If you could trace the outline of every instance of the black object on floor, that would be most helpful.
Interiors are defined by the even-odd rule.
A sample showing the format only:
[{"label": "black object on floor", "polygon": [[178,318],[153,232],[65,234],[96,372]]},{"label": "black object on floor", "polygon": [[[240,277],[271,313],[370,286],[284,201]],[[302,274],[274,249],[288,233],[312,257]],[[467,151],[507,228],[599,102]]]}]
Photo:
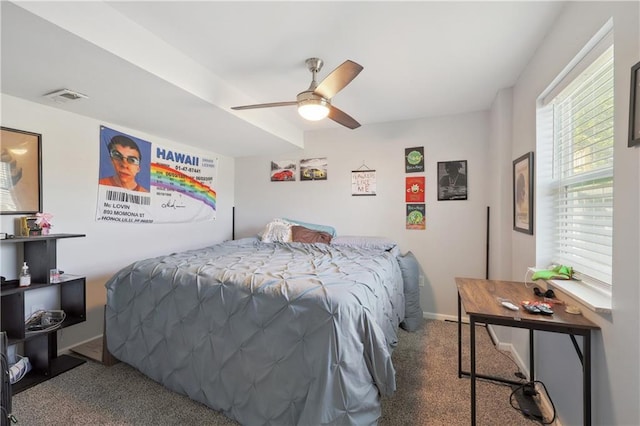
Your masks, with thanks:
[{"label": "black object on floor", "polygon": [[531,384],[527,384],[523,386],[521,384],[520,386],[512,385],[513,393],[513,397],[517,402],[520,409],[525,417],[531,418],[540,421],[544,420],[541,411],[534,396],[536,393],[534,386]]}]

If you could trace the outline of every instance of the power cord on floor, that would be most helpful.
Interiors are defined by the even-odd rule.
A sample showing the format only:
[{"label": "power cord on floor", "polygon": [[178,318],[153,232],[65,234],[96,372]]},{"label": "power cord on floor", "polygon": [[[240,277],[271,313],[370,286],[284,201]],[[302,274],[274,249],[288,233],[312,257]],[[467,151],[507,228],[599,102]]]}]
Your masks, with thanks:
[{"label": "power cord on floor", "polygon": [[[499,350],[495,341],[494,341],[487,324],[476,324],[483,326],[486,330],[487,334],[493,345],[495,350],[507,358],[516,366],[517,370],[515,376],[522,380],[523,380],[522,384],[514,389],[511,393],[509,398],[510,404],[513,408],[519,411],[526,417],[537,421],[543,425],[549,425],[554,423],[557,416],[555,406],[543,382],[539,381],[528,381],[525,375],[520,371],[520,367],[513,358],[503,351]],[[521,389],[526,396],[533,396],[538,394],[535,388],[535,383],[539,383],[542,387],[551,405],[553,412],[553,416],[549,422],[545,422],[543,416],[539,415],[533,415],[526,410],[514,405],[513,400],[515,394]],[[490,383],[508,386],[511,384],[488,380]],[[482,380],[482,378],[478,378],[478,380]],[[525,283],[526,281],[526,274],[525,276]]]},{"label": "power cord on floor", "polygon": [[[556,411],[552,400],[543,382],[539,381],[526,381],[527,379],[525,375],[521,372],[517,363],[508,354],[503,351],[499,350],[489,331],[489,327],[485,326],[488,335],[496,351],[507,358],[516,366],[517,370],[515,376],[524,381],[521,385],[515,388],[510,395],[509,400],[512,407],[517,410],[521,411],[524,416],[535,420],[544,425],[552,424],[556,418]],[[535,389],[535,383],[539,383],[543,388],[552,407],[553,411],[553,417],[549,422],[545,422],[543,416],[529,413],[527,409],[522,409],[514,405],[513,400],[514,396],[518,391],[522,390],[524,394],[531,397],[537,395],[537,391]]]},{"label": "power cord on floor", "polygon": [[[511,393],[509,399],[510,404],[514,409],[519,411],[526,417],[537,421],[543,425],[549,425],[554,423],[556,419],[556,411],[555,406],[543,382],[535,380],[527,382],[515,388]],[[547,423],[542,415],[533,414],[526,410],[514,404],[514,397],[517,392],[521,391],[528,396],[534,396],[538,394],[534,387],[536,383],[541,385],[551,405],[553,412],[552,418]]]}]

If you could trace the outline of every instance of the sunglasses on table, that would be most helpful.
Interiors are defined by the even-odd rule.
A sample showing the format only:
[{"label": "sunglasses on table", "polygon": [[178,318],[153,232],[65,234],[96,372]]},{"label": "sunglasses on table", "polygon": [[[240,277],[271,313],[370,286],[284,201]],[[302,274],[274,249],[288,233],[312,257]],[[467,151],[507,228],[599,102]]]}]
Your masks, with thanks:
[{"label": "sunglasses on table", "polygon": [[544,292],[542,292],[540,288],[536,287],[535,286],[533,290],[535,295],[539,297],[551,298],[555,298],[555,294],[553,290],[549,289]]},{"label": "sunglasses on table", "polygon": [[118,151],[114,149],[110,151],[110,157],[121,162],[127,162],[128,164],[135,165],[140,165],[140,159],[134,156],[124,156]]}]

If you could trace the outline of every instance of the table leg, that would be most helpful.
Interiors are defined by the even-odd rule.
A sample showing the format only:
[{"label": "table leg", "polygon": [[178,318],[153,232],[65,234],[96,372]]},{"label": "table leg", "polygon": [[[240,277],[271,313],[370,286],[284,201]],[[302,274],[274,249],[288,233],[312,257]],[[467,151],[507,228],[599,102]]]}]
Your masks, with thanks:
[{"label": "table leg", "polygon": [[590,331],[587,331],[583,336],[584,347],[583,349],[584,353],[583,372],[583,396],[584,424],[587,426],[591,426],[591,354]]},{"label": "table leg", "polygon": [[530,328],[529,333],[529,354],[530,382],[533,384],[535,381],[535,376],[534,345],[534,330]]},{"label": "table leg", "polygon": [[474,426],[476,425],[476,358],[475,335],[475,321],[473,316],[469,314],[470,328],[470,359],[471,367],[470,372],[471,394],[471,425]]}]

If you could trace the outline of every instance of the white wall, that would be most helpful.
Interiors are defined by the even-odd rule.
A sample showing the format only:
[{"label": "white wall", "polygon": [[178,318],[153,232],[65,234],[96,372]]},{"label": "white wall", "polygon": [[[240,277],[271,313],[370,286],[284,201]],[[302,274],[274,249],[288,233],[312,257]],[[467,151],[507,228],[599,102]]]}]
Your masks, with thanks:
[{"label": "white wall", "polygon": [[513,210],[511,201],[512,185],[512,165],[511,161],[513,92],[511,88],[499,90],[491,109],[491,131],[489,151],[489,165],[490,175],[489,179],[491,216],[490,227],[490,257],[489,278],[494,279],[511,279],[511,235],[513,220]]},{"label": "white wall", "polygon": [[[593,425],[637,425],[640,420],[640,374],[639,325],[640,277],[638,262],[640,215],[640,192],[639,188],[640,148],[627,148],[630,69],[640,58],[640,2],[568,2],[564,10],[520,77],[513,90],[513,134],[512,159],[529,151],[535,151],[536,123],[536,99],[551,82],[612,16],[614,22],[615,66],[615,187],[613,290],[613,315],[598,315],[585,309],[585,315],[602,328],[593,335],[592,385],[593,397]],[[536,376],[545,383],[559,413],[562,425],[582,424],[582,377],[580,364],[569,337],[547,333],[538,333],[536,341]],[[535,237],[512,232],[512,279],[522,280],[526,267],[535,264]],[[514,339],[522,358],[526,359],[526,346]]]},{"label": "white wall", "polygon": [[[276,157],[249,157],[236,159],[236,238],[256,234],[273,217],[285,217],[335,226],[339,235],[385,236],[396,240],[403,252],[410,250],[416,254],[426,275],[426,284],[421,293],[423,311],[439,315],[457,315],[455,276],[485,277],[486,208],[488,200],[488,162],[489,113],[484,112],[461,115],[364,126],[356,130],[335,129],[306,133],[305,149]],[[423,145],[425,154],[426,198],[426,231],[405,230],[405,176],[422,175],[418,173],[406,174],[404,170],[404,149]],[[270,160],[311,158],[328,157],[328,181],[270,182]],[[468,160],[468,201],[436,201],[437,161]],[[351,196],[351,171],[359,168],[363,163],[377,171],[377,196]]]},{"label": "white wall", "polygon": [[[42,134],[43,210],[53,214],[53,233],[75,233],[86,234],[85,238],[67,239],[58,241],[57,264],[65,272],[87,276],[87,321],[59,332],[59,348],[65,348],[102,334],[103,324],[103,307],[106,302],[105,281],[119,269],[138,259],[209,245],[230,238],[234,185],[234,159],[219,156],[218,184],[215,188],[218,196],[217,221],[183,224],[120,224],[96,221],[97,185],[99,161],[99,125],[105,125],[151,142],[188,145],[189,141],[171,141],[152,135],[8,96],[1,95],[2,126]],[[2,275],[10,279],[17,278],[19,259],[14,246],[2,246]],[[15,233],[14,224],[15,216],[2,215],[0,224],[2,232]],[[49,293],[31,295],[37,291],[27,292],[32,300],[48,297]]]},{"label": "white wall", "polygon": [[[585,314],[603,329],[593,337],[593,423],[604,425],[638,425],[640,414],[639,258],[640,222],[640,148],[627,148],[630,67],[640,59],[640,5],[636,2],[568,2],[563,12],[512,90],[500,91],[490,112],[364,126],[354,131],[337,129],[306,133],[304,149],[275,157],[248,157],[235,160],[221,157],[218,179],[218,220],[213,223],[173,225],[118,225],[94,221],[98,169],[98,128],[105,123],[2,95],[2,126],[43,133],[44,210],[54,214],[55,232],[87,233],[87,238],[59,242],[58,264],[67,271],[87,275],[88,322],[63,330],[61,348],[98,335],[102,332],[102,306],[105,302],[104,281],[121,267],[141,257],[198,247],[230,238],[231,206],[236,205],[236,237],[254,235],[273,217],[286,216],[335,226],[339,234],[380,235],[398,240],[402,251],[413,250],[425,271],[428,283],[421,290],[422,309],[434,316],[453,316],[456,312],[455,276],[484,277],[486,205],[492,206],[492,277],[521,280],[526,267],[535,264],[535,237],[511,231],[511,161],[528,151],[535,151],[535,99],[611,15],[615,19],[616,123],[613,315]],[[536,371],[549,389],[563,424],[582,424],[581,371],[574,349],[567,336],[538,333]],[[404,229],[404,177],[403,158],[405,147],[425,146],[427,191],[427,230],[409,231]],[[328,181],[270,183],[269,178],[270,160],[328,157]],[[438,161],[467,160],[469,168],[469,201],[436,201],[436,165]],[[377,197],[351,197],[349,173],[364,164],[377,170]],[[17,274],[17,261],[2,247],[2,275]],[[505,333],[522,355],[527,360],[525,338]],[[152,141],[165,142],[160,137],[110,125],[115,128]],[[13,232],[13,217],[1,216],[2,232]]]}]

